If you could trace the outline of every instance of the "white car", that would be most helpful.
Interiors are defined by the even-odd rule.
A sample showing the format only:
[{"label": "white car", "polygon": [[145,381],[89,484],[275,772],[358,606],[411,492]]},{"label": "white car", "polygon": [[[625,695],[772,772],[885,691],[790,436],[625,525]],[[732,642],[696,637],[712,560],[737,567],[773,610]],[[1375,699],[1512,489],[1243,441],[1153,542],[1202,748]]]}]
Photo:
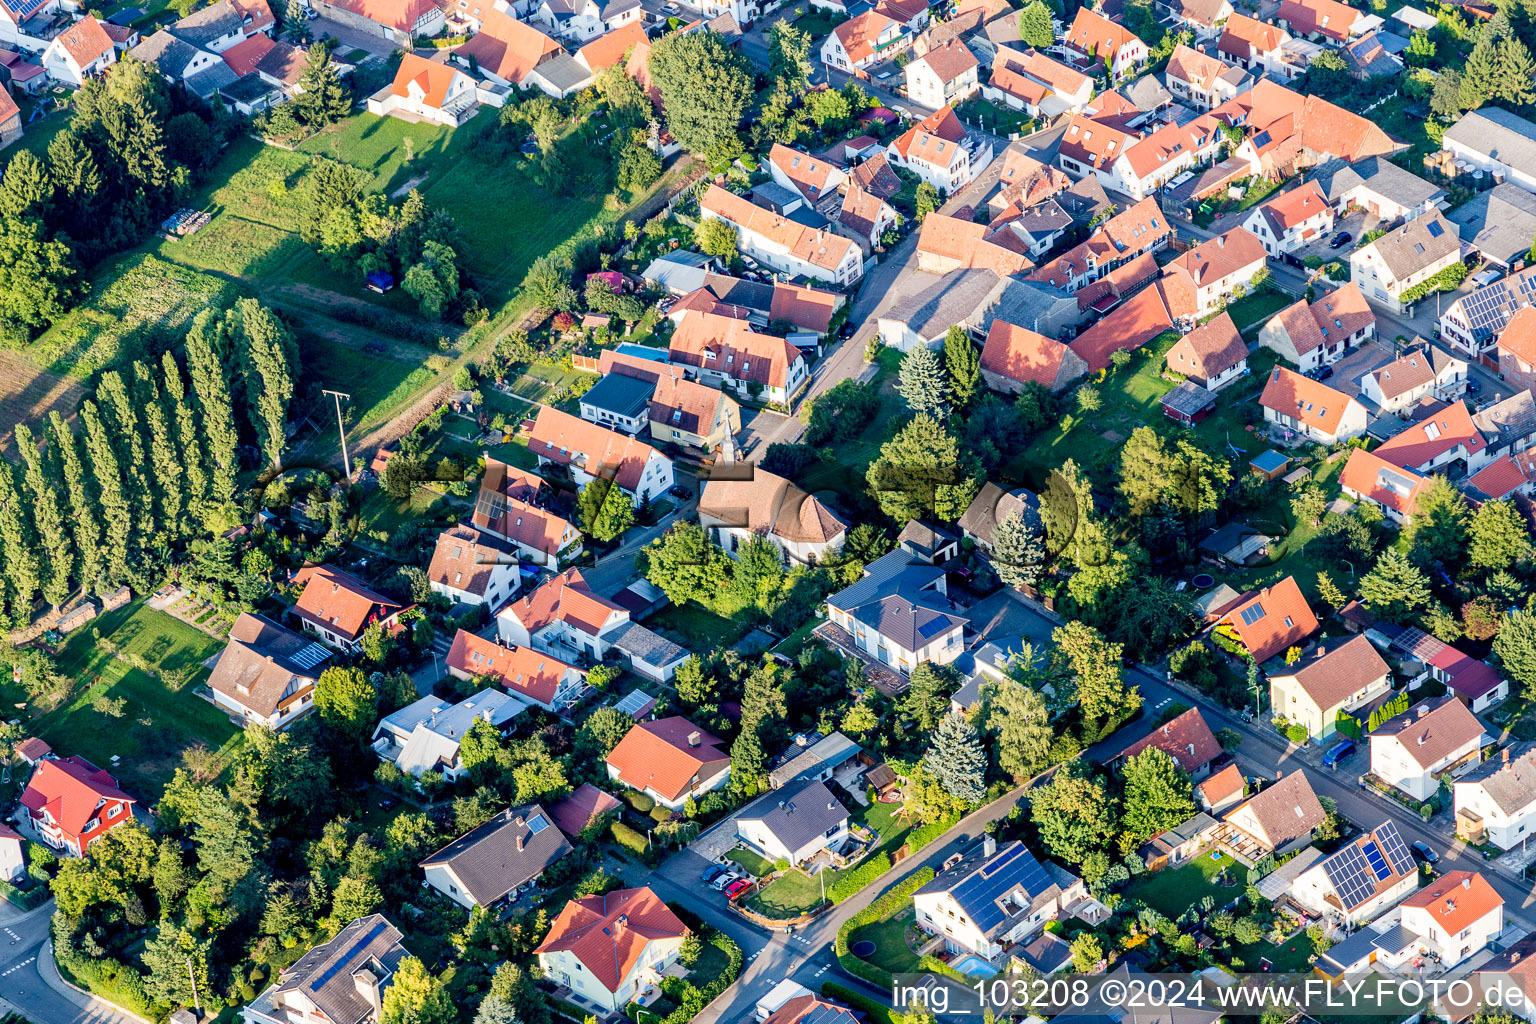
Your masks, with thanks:
[{"label": "white car", "polygon": [[730,869],[723,873],[709,884],[716,891],[723,891],[728,885],[744,876],[737,869]]}]

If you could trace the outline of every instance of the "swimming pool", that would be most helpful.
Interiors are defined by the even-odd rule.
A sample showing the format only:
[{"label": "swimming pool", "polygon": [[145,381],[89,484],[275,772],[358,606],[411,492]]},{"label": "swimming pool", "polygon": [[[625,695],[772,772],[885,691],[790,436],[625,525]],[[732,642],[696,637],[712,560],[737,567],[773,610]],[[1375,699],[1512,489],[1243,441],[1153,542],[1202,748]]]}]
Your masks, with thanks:
[{"label": "swimming pool", "polygon": [[971,976],[984,977],[992,976],[998,974],[998,969],[991,965],[988,961],[973,954],[969,954],[953,962],[951,966],[963,973]]}]

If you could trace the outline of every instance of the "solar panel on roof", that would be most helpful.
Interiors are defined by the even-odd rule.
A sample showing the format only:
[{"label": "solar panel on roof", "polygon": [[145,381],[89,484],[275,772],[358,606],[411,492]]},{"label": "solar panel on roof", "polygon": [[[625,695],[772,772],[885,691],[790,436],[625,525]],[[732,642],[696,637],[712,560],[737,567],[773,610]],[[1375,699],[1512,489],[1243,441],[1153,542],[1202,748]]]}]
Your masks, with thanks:
[{"label": "solar panel on roof", "polygon": [[526,824],[531,835],[537,835],[548,828],[548,823],[542,815],[536,815],[528,820]]},{"label": "solar panel on roof", "polygon": [[1008,915],[998,903],[1010,892],[1020,888],[1033,897],[1052,885],[1046,871],[1021,842],[1009,849],[1003,850],[952,889],[950,894],[984,934],[1004,921]]},{"label": "solar panel on roof", "polygon": [[302,668],[307,669],[313,668],[326,660],[330,657],[330,651],[322,645],[311,642],[291,656],[290,660]]},{"label": "solar panel on roof", "polygon": [[1394,823],[1388,821],[1376,830],[1376,835],[1381,845],[1383,852],[1392,865],[1396,874],[1403,875],[1415,869],[1415,863]]},{"label": "solar panel on roof", "polygon": [[1373,896],[1376,888],[1371,869],[1358,847],[1351,845],[1324,861],[1322,867],[1345,909],[1352,909]]},{"label": "solar panel on roof", "polygon": [[1433,237],[1438,237],[1443,233],[1443,229],[1438,221],[1432,221],[1427,226],[1428,233]]},{"label": "solar panel on roof", "polygon": [[1241,612],[1240,617],[1244,625],[1251,625],[1263,618],[1266,614],[1264,609],[1261,604],[1256,603]]},{"label": "solar panel on roof", "polygon": [[316,978],[312,979],[306,987],[312,992],[318,992],[341,971],[347,967],[351,959],[369,946],[390,926],[387,921],[381,919],[359,939],[353,942],[346,952],[336,958],[330,966]]},{"label": "solar panel on roof", "polygon": [[1375,841],[1370,841],[1363,845],[1362,852],[1373,872],[1378,880],[1384,880],[1392,874],[1391,870],[1387,865]]}]

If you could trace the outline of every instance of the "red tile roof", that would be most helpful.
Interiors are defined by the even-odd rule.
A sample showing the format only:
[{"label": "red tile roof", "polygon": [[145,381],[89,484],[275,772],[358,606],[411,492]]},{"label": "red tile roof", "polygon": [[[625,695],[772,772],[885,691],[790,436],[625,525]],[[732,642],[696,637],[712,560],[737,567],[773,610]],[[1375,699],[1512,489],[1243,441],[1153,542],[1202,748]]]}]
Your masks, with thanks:
[{"label": "red tile roof", "polygon": [[[330,4],[401,32],[410,33],[419,20],[436,6],[435,0],[326,0]],[[482,18],[482,27],[491,20],[488,16]]]},{"label": "red tile roof", "polygon": [[[74,756],[62,759],[46,759],[39,762],[19,802],[33,813],[47,812],[63,832],[78,840],[102,803],[119,801],[130,805],[136,803],[135,799],[119,789],[115,777],[80,756]],[[132,820],[130,816],[120,819],[124,821]]]},{"label": "red tile roof", "polygon": [[1479,494],[1490,501],[1508,497],[1536,479],[1536,457],[1531,453],[1520,453],[1516,455],[1503,455],[1466,480],[1466,488]]},{"label": "red tile roof", "polygon": [[1122,750],[1118,756],[1124,758],[1135,757],[1150,747],[1156,747],[1169,755],[1187,772],[1194,773],[1222,755],[1222,748],[1198,709],[1192,708],[1160,726],[1155,727],[1150,734],[1134,742]]},{"label": "red tile roof", "polygon": [[690,931],[650,888],[618,889],[603,896],[591,896],[569,901],[552,924],[548,935],[536,952],[568,951],[574,955],[608,991],[616,993],[643,956],[653,940],[680,938]]},{"label": "red tile roof", "polygon": [[790,368],[805,357],[788,340],[754,331],[748,321],[697,311],[686,313],[678,322],[669,343],[669,353],[674,362],[721,372],[737,380],[756,381],[767,386],[783,388],[788,385]]},{"label": "red tile roof", "polygon": [[623,491],[636,495],[646,465],[652,456],[658,454],[654,448],[634,438],[592,423],[548,406],[543,406],[529,435],[528,449],[532,454],[559,464],[576,465],[590,477],[609,477]]},{"label": "red tile roof", "polygon": [[567,835],[574,838],[601,816],[621,808],[617,799],[589,783],[584,783],[567,797],[552,805],[548,809],[557,826]]},{"label": "red tile roof", "polygon": [[277,45],[272,39],[264,34],[256,33],[219,54],[223,60],[236,75],[241,76],[254,72],[259,61]]},{"label": "red tile roof", "polygon": [[1137,349],[1172,327],[1172,320],[1161,284],[1156,284],[1142,290],[1077,337],[1072,344],[1072,350],[1085,360],[1090,371],[1096,372],[1107,368],[1115,351]]},{"label": "red tile roof", "polygon": [[650,790],[670,801],[679,799],[696,785],[711,779],[729,767],[730,758],[720,747],[722,741],[682,717],[671,717],[651,722],[636,723],[607,757],[607,764],[618,772],[618,780],[637,790]]},{"label": "red tile roof", "polygon": [[[1066,345],[1029,329],[996,318],[990,327],[980,359],[981,369],[1021,383],[1036,382],[1054,391],[1065,385],[1061,377],[1063,362],[1075,353]],[[1078,362],[1079,372],[1083,364]]]},{"label": "red tile roof", "polygon": [[960,267],[968,269],[990,269],[1005,277],[1032,269],[1034,265],[1027,256],[1017,253],[989,240],[989,230],[986,224],[932,212],[923,219],[917,246],[917,251],[959,261]]},{"label": "red tile roof", "polygon": [[1273,370],[1260,399],[1261,406],[1287,416],[1331,436],[1337,433],[1346,410],[1351,406],[1363,407],[1343,393],[1327,385],[1277,365]]},{"label": "red tile roof", "polygon": [[301,568],[292,580],[304,588],[293,608],[294,615],[346,639],[355,640],[375,621],[397,614],[403,606],[368,587],[355,577],[326,565]]},{"label": "red tile roof", "polygon": [[497,677],[511,694],[532,699],[539,704],[551,705],[562,681],[572,672],[580,672],[575,667],[551,655],[526,647],[502,644],[459,628],[447,656],[448,667],[473,677],[488,675]]},{"label": "red tile roof", "polygon": [[1217,48],[1219,53],[1230,54],[1235,57],[1248,60],[1254,59],[1258,54],[1269,53],[1279,49],[1286,34],[1278,26],[1243,15],[1234,13],[1227,20]]},{"label": "red tile roof", "polygon": [[1074,114],[1059,144],[1058,153],[1088,167],[1107,170],[1119,157],[1136,143],[1137,137],[1096,121],[1083,112]]},{"label": "red tile roof", "polygon": [[83,68],[114,50],[114,43],[94,15],[87,14],[54,39],[79,68]]},{"label": "red tile roof", "polygon": [[1062,38],[1063,43],[1083,53],[1093,53],[1101,59],[1108,52],[1117,56],[1124,48],[1143,43],[1140,39],[1126,27],[1110,20],[1085,6],[1080,5],[1071,25]]},{"label": "red tile roof", "polygon": [[632,48],[646,45],[648,40],[641,22],[637,19],[598,37],[580,48],[576,54],[576,59],[594,72],[623,62]]},{"label": "red tile roof", "polygon": [[1292,576],[1287,577],[1230,609],[1217,623],[1231,628],[1257,662],[1263,662],[1293,646],[1299,645],[1316,632],[1319,624]]},{"label": "red tile roof", "polygon": [[1436,925],[1447,935],[1455,936],[1503,906],[1504,900],[1480,873],[1461,870],[1450,871],[1402,901],[1401,907],[1422,909],[1428,912]]},{"label": "red tile roof", "polygon": [[1416,510],[1416,499],[1427,481],[1416,473],[1399,467],[1362,448],[1354,448],[1338,480],[1340,486],[1394,510],[1404,516],[1412,516]]},{"label": "red tile roof", "polygon": [[939,152],[941,143],[954,144],[962,142],[966,136],[964,125],[950,106],[946,106],[912,126],[892,144],[898,154],[905,160],[919,160],[939,166],[948,166],[950,161]]},{"label": "red tile roof", "polygon": [[1516,311],[1510,318],[1497,340],[1497,348],[1512,354],[1528,365],[1536,365],[1536,307],[1526,306]]},{"label": "red tile roof", "polygon": [[1200,783],[1196,788],[1203,796],[1208,806],[1216,806],[1235,795],[1241,795],[1244,791],[1246,783],[1240,767],[1234,762]]},{"label": "red tile roof", "polygon": [[1272,676],[1293,677],[1301,689],[1323,713],[1330,712],[1354,695],[1389,673],[1389,668],[1369,639],[1363,636],[1355,636],[1336,646],[1321,644],[1317,652],[1302,662],[1275,671]]},{"label": "red tile roof", "polygon": [[1182,272],[1196,287],[1208,287],[1259,264],[1264,264],[1268,259],[1263,245],[1255,235],[1243,228],[1237,227],[1204,242],[1185,253],[1170,264],[1167,271]]},{"label": "red tile roof", "polygon": [[1392,437],[1375,450],[1375,454],[1395,465],[1423,471],[1436,459],[1464,445],[1468,457],[1481,454],[1487,443],[1473,423],[1470,412],[1461,401],[1455,401],[1429,418],[1415,423]]},{"label": "red tile roof", "polygon": [[1362,13],[1336,0],[1282,0],[1277,20],[1285,21],[1293,33],[1304,36],[1316,33],[1341,42],[1349,38],[1354,24],[1363,17]]},{"label": "red tile roof", "polygon": [[506,607],[500,614],[512,614],[531,635],[556,621],[568,623],[591,636],[599,635],[611,616],[624,611],[621,607],[592,593],[579,569],[570,569],[545,583],[530,594]]},{"label": "red tile roof", "polygon": [[538,29],[503,12],[489,4],[483,13],[481,29],[470,39],[455,50],[455,54],[474,58],[477,65],[485,71],[514,84],[521,84],[525,76],[544,61],[565,52],[561,44]]},{"label": "red tile roof", "polygon": [[1210,380],[1246,360],[1248,354],[1246,346],[1229,314],[1224,312],[1183,337],[1171,347],[1165,357],[1166,367],[1175,372]]}]

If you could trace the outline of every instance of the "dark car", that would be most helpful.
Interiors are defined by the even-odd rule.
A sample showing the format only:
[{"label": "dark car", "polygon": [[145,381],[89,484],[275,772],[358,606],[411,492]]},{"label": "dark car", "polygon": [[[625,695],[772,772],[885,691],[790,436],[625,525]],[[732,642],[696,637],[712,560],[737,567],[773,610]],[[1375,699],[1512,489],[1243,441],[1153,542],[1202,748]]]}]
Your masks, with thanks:
[{"label": "dark car", "polygon": [[1420,841],[1416,841],[1411,844],[1411,849],[1414,856],[1425,863],[1430,864],[1438,863],[1439,857],[1426,843]]},{"label": "dark car", "polygon": [[684,485],[679,484],[669,488],[668,493],[677,498],[686,500],[692,497],[693,493],[692,489]]},{"label": "dark car", "polygon": [[1305,376],[1318,381],[1322,381],[1331,378],[1334,374],[1333,366],[1325,364],[1306,372]]},{"label": "dark car", "polygon": [[383,797],[378,802],[378,807],[383,810],[388,810],[394,808],[397,802],[394,798],[388,797]]},{"label": "dark car", "polygon": [[1481,385],[1478,381],[1469,379],[1467,383],[1466,389],[1469,394],[1479,394],[1482,389]]},{"label": "dark car", "polygon": [[712,882],[727,870],[723,865],[712,865],[703,872],[700,877],[702,882],[707,883]]},{"label": "dark car", "polygon": [[1337,234],[1330,240],[1329,245],[1331,249],[1337,249],[1342,247],[1353,241],[1353,235],[1349,232],[1345,231]]}]

